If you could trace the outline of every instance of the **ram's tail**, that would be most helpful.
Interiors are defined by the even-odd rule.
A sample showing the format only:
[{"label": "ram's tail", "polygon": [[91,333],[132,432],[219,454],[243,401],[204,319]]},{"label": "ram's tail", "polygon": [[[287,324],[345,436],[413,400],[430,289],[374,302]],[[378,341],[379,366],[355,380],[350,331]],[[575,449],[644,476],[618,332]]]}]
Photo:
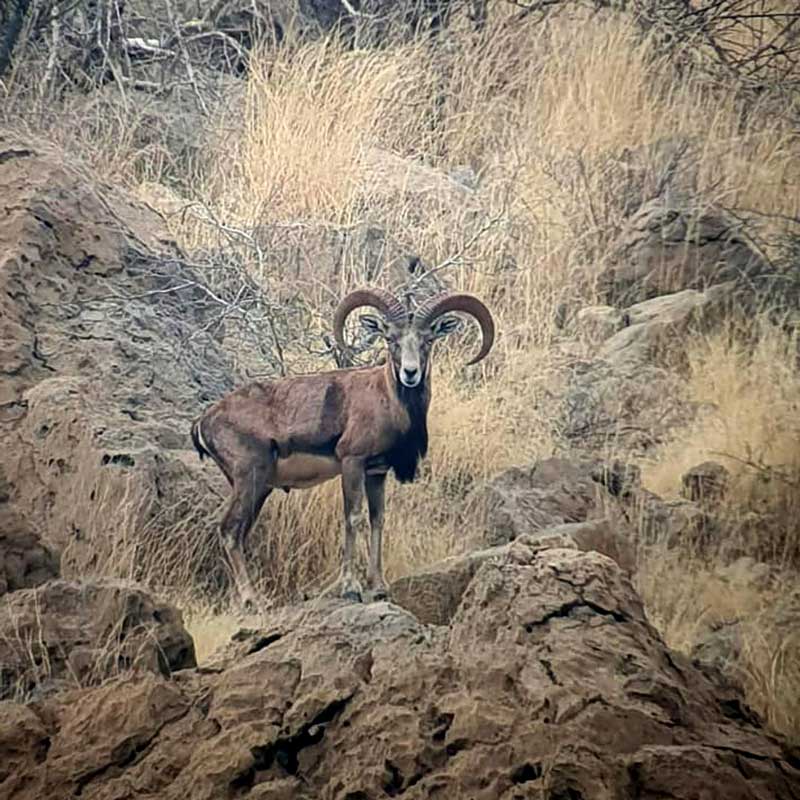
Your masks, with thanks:
[{"label": "ram's tail", "polygon": [[200,428],[200,419],[198,419],[192,424],[191,431],[191,435],[192,441],[201,461],[206,456],[211,456],[210,451],[204,445]]}]

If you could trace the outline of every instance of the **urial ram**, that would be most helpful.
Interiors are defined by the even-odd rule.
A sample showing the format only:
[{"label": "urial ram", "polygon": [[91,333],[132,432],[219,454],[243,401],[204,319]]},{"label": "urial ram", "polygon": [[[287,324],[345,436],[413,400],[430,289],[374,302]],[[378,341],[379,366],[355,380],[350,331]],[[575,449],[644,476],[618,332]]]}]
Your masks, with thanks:
[{"label": "urial ram", "polygon": [[242,553],[245,539],[272,489],[306,489],[341,475],[344,507],[345,530],[339,587],[344,598],[361,600],[361,588],[353,570],[355,537],[370,530],[367,584],[376,599],[387,596],[381,558],[385,478],[390,469],[403,484],[415,480],[420,459],[426,455],[428,444],[427,417],[431,394],[431,348],[434,341],[454,331],[459,321],[446,313],[461,312],[475,317],[482,331],[482,347],[469,364],[477,363],[489,353],[495,337],[492,315],[483,303],[472,295],[444,293],[428,300],[413,312],[388,291],[373,288],[356,290],[342,299],[334,315],[334,331],[337,344],[344,349],[344,325],[352,311],[368,305],[380,313],[363,315],[359,322],[370,333],[384,338],[389,356],[381,366],[352,368],[255,383],[239,388],[210,407],[192,426],[191,435],[199,456],[210,455],[232,486],[232,497],[221,524],[222,541],[240,598],[245,607],[254,607],[257,600]]}]

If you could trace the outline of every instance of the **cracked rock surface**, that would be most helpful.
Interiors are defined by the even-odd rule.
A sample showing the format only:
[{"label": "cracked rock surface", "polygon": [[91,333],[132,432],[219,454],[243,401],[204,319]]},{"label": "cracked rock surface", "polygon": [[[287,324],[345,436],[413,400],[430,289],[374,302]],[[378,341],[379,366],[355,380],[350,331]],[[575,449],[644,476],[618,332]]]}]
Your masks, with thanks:
[{"label": "cracked rock surface", "polygon": [[[108,508],[125,507],[140,529],[165,508],[177,508],[192,488],[208,480],[195,459],[186,460],[190,419],[206,404],[231,388],[237,371],[214,333],[217,312],[196,275],[185,265],[157,215],[40,144],[20,143],[0,130],[0,449],[5,453],[0,468],[0,506],[5,503],[50,545],[62,551],[61,565],[66,576],[91,572],[110,552],[107,526],[98,522]],[[209,534],[214,522],[198,520],[198,535]]]},{"label": "cracked rock surface", "polygon": [[562,547],[539,550],[517,546],[478,566],[448,625],[424,625],[400,607],[387,603],[360,605],[334,600],[312,602],[274,613],[263,629],[241,631],[212,665],[174,674],[171,680],[151,674],[67,694],[28,707],[7,703],[0,706],[0,795],[11,798],[191,798],[199,800],[242,797],[359,800],[375,798],[543,798],[581,800],[624,798],[738,798],[752,800],[800,797],[800,760],[762,729],[731,688],[720,688],[683,658],[669,652],[649,623],[626,575],[609,557]]},{"label": "cracked rock surface", "polygon": [[108,579],[96,579],[91,581],[50,580],[36,588],[9,592],[0,599],[0,699],[41,696],[61,689],[98,684],[105,678],[131,669],[165,674],[196,664],[193,640],[184,627],[181,613],[171,604],[156,599],[141,587],[131,582]]}]

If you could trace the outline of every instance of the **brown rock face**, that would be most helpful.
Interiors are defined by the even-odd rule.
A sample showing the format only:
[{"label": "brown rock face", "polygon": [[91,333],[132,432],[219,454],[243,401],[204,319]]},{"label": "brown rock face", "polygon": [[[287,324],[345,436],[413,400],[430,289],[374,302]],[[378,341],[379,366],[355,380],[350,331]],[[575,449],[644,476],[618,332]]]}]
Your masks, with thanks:
[{"label": "brown rock face", "polygon": [[510,543],[451,557],[429,567],[397,579],[391,586],[391,597],[393,602],[411,612],[420,621],[428,624],[445,625],[449,624],[460,605],[464,594],[476,572],[483,564],[510,561],[517,563],[530,563],[537,552],[556,547],[576,549],[586,552],[594,551],[608,556],[629,573],[635,565],[634,547],[629,536],[607,518],[559,525],[535,532],[521,534]]},{"label": "brown rock face", "polygon": [[684,202],[671,202],[656,198],[643,204],[630,218],[627,226],[614,245],[609,269],[599,277],[599,283],[606,291],[606,297],[614,302],[633,302],[685,289],[702,289],[722,282],[754,280],[767,271],[767,265],[746,241],[739,222],[731,218],[722,209],[711,209],[701,213]]},{"label": "brown rock face", "polygon": [[579,798],[589,800],[726,797],[771,800],[800,796],[798,764],[750,718],[735,695],[725,694],[682,658],[670,653],[646,620],[640,602],[623,572],[605,556],[561,548],[527,553],[512,551],[477,567],[447,628],[428,626],[391,604],[349,605],[339,601],[314,602],[276,614],[269,628],[242,633],[215,667],[178,673],[171,682],[152,674],[62,696],[29,708],[6,704],[0,719],[0,794],[10,798],[144,798],[210,800],[235,797],[369,800],[381,798]]},{"label": "brown rock face", "polygon": [[167,675],[172,671],[196,665],[193,641],[183,626],[180,612],[171,605],[157,601],[136,585],[110,580],[78,583],[54,579],[37,588],[12,592],[0,598],[0,698],[26,697],[61,688],[89,685],[126,670],[146,670]]},{"label": "brown rock face", "polygon": [[593,358],[574,365],[565,394],[561,430],[571,446],[589,452],[604,450],[611,439],[632,451],[646,451],[667,439],[675,427],[683,424],[700,410],[681,399],[682,379],[676,371],[665,367],[666,363],[678,363],[685,358],[687,347],[699,332],[712,329],[724,319],[737,291],[735,281],[710,287],[704,291],[689,289],[639,302],[621,312],[626,325],[599,344]]},{"label": "brown rock face", "polygon": [[5,504],[0,501],[0,597],[7,592],[33,587],[59,575],[59,559],[40,539],[29,527],[20,516],[16,514]]},{"label": "brown rock face", "polygon": [[604,518],[616,510],[615,497],[629,491],[638,481],[638,472],[635,467],[619,464],[608,465],[593,459],[548,458],[540,460],[526,467],[512,468],[501,473],[474,492],[469,502],[484,512],[485,522],[469,540],[470,545],[481,547],[494,546],[512,541],[523,535],[543,531],[554,526]]},{"label": "brown rock face", "polygon": [[[190,274],[164,231],[163,222],[154,214],[39,145],[21,144],[0,130],[0,424],[0,448],[4,454],[0,495],[44,540],[62,550],[62,566],[67,576],[98,567],[110,551],[108,521],[113,513],[117,525],[140,539],[152,518],[173,507],[179,516],[201,506],[206,474],[189,454],[189,421],[208,402],[231,388],[235,370],[218,341],[204,330],[217,314],[196,275]],[[210,502],[193,527],[193,541],[213,538],[215,504]]]}]

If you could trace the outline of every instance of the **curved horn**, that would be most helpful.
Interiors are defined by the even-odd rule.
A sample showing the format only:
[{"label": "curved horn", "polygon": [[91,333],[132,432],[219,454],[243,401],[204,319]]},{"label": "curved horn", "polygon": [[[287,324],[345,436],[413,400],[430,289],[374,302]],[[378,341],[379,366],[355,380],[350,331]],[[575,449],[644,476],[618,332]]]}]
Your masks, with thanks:
[{"label": "curved horn", "polygon": [[494,323],[491,313],[484,303],[474,296],[466,294],[453,294],[449,293],[432,298],[421,305],[415,315],[415,323],[421,327],[431,324],[435,319],[448,312],[462,312],[470,315],[479,323],[482,334],[482,343],[479,352],[466,364],[471,365],[483,359],[490,351],[494,341],[495,331]]},{"label": "curved horn", "polygon": [[407,313],[405,308],[399,300],[387,290],[379,288],[365,288],[355,290],[344,297],[340,302],[335,312],[333,326],[336,343],[341,349],[346,349],[344,338],[344,325],[350,313],[357,308],[364,306],[370,306],[375,308],[389,321],[395,322],[404,317]]}]

